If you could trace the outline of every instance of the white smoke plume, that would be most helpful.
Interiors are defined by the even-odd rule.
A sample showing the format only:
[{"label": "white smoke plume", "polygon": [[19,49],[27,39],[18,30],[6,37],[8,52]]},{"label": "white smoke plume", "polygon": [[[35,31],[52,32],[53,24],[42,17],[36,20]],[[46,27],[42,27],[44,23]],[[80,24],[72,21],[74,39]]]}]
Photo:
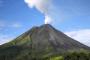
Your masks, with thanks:
[{"label": "white smoke plume", "polygon": [[47,24],[52,23],[52,19],[47,15],[45,17],[45,24]]},{"label": "white smoke plume", "polygon": [[38,10],[45,15],[45,22],[43,23],[47,24],[49,24],[54,20],[52,20],[50,15],[50,11],[52,8],[52,0],[25,0],[25,4],[26,2],[30,8],[33,8],[34,7]]},{"label": "white smoke plume", "polygon": [[35,7],[35,8],[45,15],[45,24],[51,24],[51,23],[56,25],[62,23],[61,21],[71,20],[72,18],[72,20],[76,19],[76,17],[84,16],[88,15],[86,16],[90,15],[90,9],[87,7],[90,7],[89,5],[85,5],[86,3],[84,2],[90,2],[87,0],[83,1],[85,0],[81,1],[81,0],[80,1],[76,0],[70,1],[72,0],[24,0],[27,5],[31,8]]}]

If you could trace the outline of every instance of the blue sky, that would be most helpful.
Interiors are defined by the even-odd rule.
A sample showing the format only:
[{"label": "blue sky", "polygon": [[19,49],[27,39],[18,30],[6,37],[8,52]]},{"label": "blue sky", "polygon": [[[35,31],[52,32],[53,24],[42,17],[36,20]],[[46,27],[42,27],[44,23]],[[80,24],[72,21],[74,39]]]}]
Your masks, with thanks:
[{"label": "blue sky", "polygon": [[[24,0],[0,0],[0,37],[1,35],[0,40],[0,44],[4,43],[11,40],[12,39],[20,35],[31,28],[31,27],[36,26],[38,26],[44,24],[45,15],[42,13],[36,8],[35,7],[33,8],[28,7],[26,3],[25,4]],[[54,27],[66,33],[70,36],[73,37],[70,35],[73,35],[77,40],[77,38],[76,35],[78,34],[75,35],[72,34],[74,34],[78,32],[79,35],[79,32],[77,31],[84,31],[86,33],[88,29],[89,32],[87,33],[90,33],[90,0],[52,0],[52,3],[54,7],[53,10],[51,10],[47,11],[51,13],[50,14],[53,18],[53,19],[57,19],[52,23],[51,23]],[[90,43],[90,39],[86,39],[89,41]],[[86,41],[82,42],[84,43],[88,42]],[[53,12],[54,12],[52,16],[51,14]],[[85,34],[88,35],[90,35],[90,34]],[[88,36],[84,37],[86,38]],[[82,39],[80,40],[81,42],[82,40]],[[75,32],[73,33],[70,32]],[[78,39],[79,41],[79,37]],[[80,33],[81,35],[81,32]]]}]

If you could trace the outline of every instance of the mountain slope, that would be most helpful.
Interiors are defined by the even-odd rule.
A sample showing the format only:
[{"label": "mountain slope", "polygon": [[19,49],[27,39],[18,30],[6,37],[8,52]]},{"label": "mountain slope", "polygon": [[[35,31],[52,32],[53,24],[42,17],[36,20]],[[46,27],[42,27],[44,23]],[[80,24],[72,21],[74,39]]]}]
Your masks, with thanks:
[{"label": "mountain slope", "polygon": [[65,53],[69,51],[79,51],[80,49],[89,50],[90,50],[90,48],[83,44],[69,37],[63,33],[57,30],[50,25],[48,24],[44,24],[46,25],[43,25],[39,27],[34,27],[30,30],[26,32],[12,41],[3,45],[0,46],[0,60],[5,60],[6,57],[8,60],[22,60],[24,56],[26,60],[32,60],[33,58],[40,57],[51,56],[49,55],[60,54]]}]

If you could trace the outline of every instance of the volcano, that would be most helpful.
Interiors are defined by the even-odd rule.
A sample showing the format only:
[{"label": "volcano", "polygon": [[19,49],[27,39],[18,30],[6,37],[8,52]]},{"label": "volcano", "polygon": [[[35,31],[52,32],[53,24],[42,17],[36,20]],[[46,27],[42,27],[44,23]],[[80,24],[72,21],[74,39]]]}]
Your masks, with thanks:
[{"label": "volcano", "polygon": [[69,37],[62,32],[56,29],[52,26],[48,24],[43,24],[45,25],[42,25],[38,27],[34,27],[21,35],[15,39],[10,42],[7,43],[0,46],[0,60],[7,60],[5,59],[10,60],[34,60],[31,58],[41,57],[50,56],[55,54],[59,54],[66,53],[69,51],[78,51],[82,49],[90,51],[90,48],[87,46]]}]

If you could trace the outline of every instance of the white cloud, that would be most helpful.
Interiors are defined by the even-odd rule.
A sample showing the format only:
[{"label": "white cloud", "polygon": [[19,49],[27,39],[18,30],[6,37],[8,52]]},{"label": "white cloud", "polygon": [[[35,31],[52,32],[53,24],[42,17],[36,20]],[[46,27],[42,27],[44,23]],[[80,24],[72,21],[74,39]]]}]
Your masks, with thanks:
[{"label": "white cloud", "polygon": [[1,20],[0,21],[0,33],[1,31],[0,36],[0,45],[6,43],[10,41],[14,38],[16,37],[12,35],[5,33],[7,34],[4,34],[2,33],[6,31],[10,28],[16,28],[14,29],[22,27],[22,24],[18,22],[19,23],[15,22],[11,22],[9,23],[5,21]]},{"label": "white cloud", "polygon": [[3,29],[8,28],[18,28],[22,27],[22,24],[18,22],[17,24],[17,22],[13,22],[9,23],[5,21],[2,21],[1,19],[0,24],[0,29],[1,29],[5,28]]},{"label": "white cloud", "polygon": [[68,32],[64,33],[71,37],[84,44],[90,46],[90,29],[83,29],[81,30]]},{"label": "white cloud", "polygon": [[6,43],[10,41],[14,38],[16,37],[14,36],[6,33],[6,34],[4,33],[8,30],[10,29],[8,28],[13,28],[11,29],[16,28],[14,29],[22,27],[22,24],[20,23],[15,23],[17,22],[12,23],[14,22],[9,23],[5,21],[0,20],[0,33],[1,31],[0,36],[0,45]]},{"label": "white cloud", "polygon": [[22,27],[22,24],[18,23],[13,23],[11,26],[14,28],[18,28]]},{"label": "white cloud", "polygon": [[14,38],[13,36],[4,34],[0,34],[0,45],[1,45],[10,41]]}]

